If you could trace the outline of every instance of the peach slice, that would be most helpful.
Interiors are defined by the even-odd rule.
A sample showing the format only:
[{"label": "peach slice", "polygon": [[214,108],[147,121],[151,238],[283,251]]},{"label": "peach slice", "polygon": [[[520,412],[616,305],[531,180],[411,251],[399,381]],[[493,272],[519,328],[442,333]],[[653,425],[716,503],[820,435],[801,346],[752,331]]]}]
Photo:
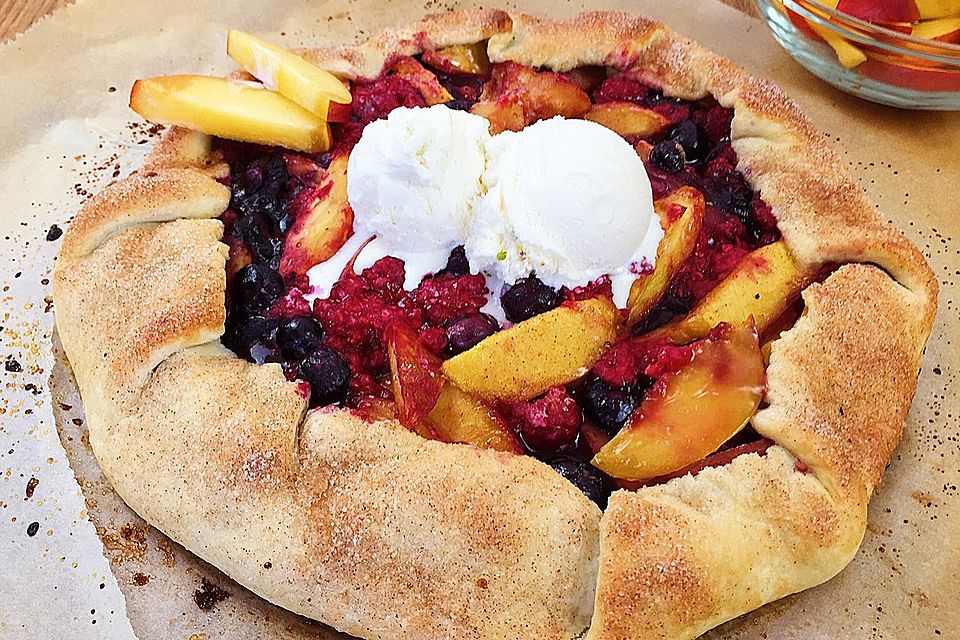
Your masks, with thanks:
[{"label": "peach slice", "polygon": [[428,70],[415,59],[409,56],[404,56],[397,59],[391,67],[392,71],[407,81],[420,92],[428,106],[446,103],[453,99],[452,95],[442,86],[436,76]]},{"label": "peach slice", "polygon": [[227,54],[243,68],[269,88],[274,90],[326,121],[330,103],[349,104],[352,100],[349,90],[337,77],[293,53],[248,33],[230,29],[227,36]]},{"label": "peach slice", "polygon": [[398,418],[402,425],[426,438],[437,439],[438,435],[427,422],[427,418],[437,403],[444,385],[439,358],[422,345],[415,330],[401,319],[387,325],[384,336],[391,373],[391,377]]},{"label": "peach slice", "polygon": [[588,93],[601,84],[606,77],[606,70],[603,66],[595,65],[577,67],[562,74],[572,81],[583,90]]},{"label": "peach slice", "polygon": [[527,124],[521,104],[506,99],[496,100],[478,101],[469,111],[474,114],[486,118],[490,124],[490,133],[495,134],[504,131],[519,131]]},{"label": "peach slice", "polygon": [[634,149],[640,157],[645,163],[648,161],[650,153],[653,147],[650,143],[646,141],[641,139],[634,145]]},{"label": "peach slice", "polygon": [[627,301],[628,317],[627,325],[631,327],[641,320],[660,300],[666,291],[671,281],[695,248],[705,215],[705,201],[702,193],[691,187],[681,187],[655,202],[655,208],[664,229],[664,235],[657,248],[655,268],[652,273],[639,276],[632,284]]},{"label": "peach slice", "polygon": [[490,336],[472,348],[442,363],[444,374],[460,388],[485,400],[516,401],[530,399],[557,385],[563,385],[581,377],[597,359],[607,344],[613,341],[617,333],[619,313],[609,298],[600,297],[570,303],[531,318]]},{"label": "peach slice", "polygon": [[390,367],[397,416],[402,424],[423,437],[453,443],[471,444],[480,447],[519,454],[523,452],[519,440],[507,424],[493,408],[444,379],[439,358],[422,345],[415,330],[403,321],[395,321],[388,325],[384,335]]},{"label": "peach slice", "polygon": [[937,41],[957,43],[960,42],[960,16],[937,19],[920,22],[914,25],[911,34],[915,37]]},{"label": "peach slice", "polygon": [[795,300],[800,293],[815,277],[817,270],[798,264],[782,240],[760,248],[743,257],[731,273],[723,280],[685,317],[667,324],[653,333],[669,335],[677,343],[687,342],[704,337],[713,327],[722,322],[740,325],[746,324],[752,316],[759,332],[764,335],[767,330]]},{"label": "peach slice", "polygon": [[507,129],[516,130],[537,120],[561,116],[572,118],[581,117],[591,109],[590,98],[578,85],[561,74],[547,71],[537,71],[513,62],[494,64],[490,78],[485,84],[480,101],[471,108],[471,112],[488,118],[491,122],[491,134]]},{"label": "peach slice", "polygon": [[857,68],[862,74],[896,86],[925,91],[960,91],[960,69],[931,66],[924,61],[907,59],[903,56],[894,54],[888,55],[877,52],[871,52],[866,62]]},{"label": "peach slice", "polygon": [[920,19],[920,13],[914,0],[840,0],[836,5],[837,10],[865,21],[885,23],[908,22],[913,22]]},{"label": "peach slice", "polygon": [[809,27],[823,39],[835,52],[841,65],[845,68],[849,69],[857,67],[866,60],[866,56],[861,49],[856,46],[840,35],[826,28],[814,23],[807,21]]},{"label": "peach slice", "polygon": [[318,185],[309,192],[297,197],[313,197],[312,201],[303,205],[309,207],[297,216],[287,233],[281,253],[279,273],[287,279],[293,276],[302,276],[308,269],[332,257],[343,245],[353,232],[353,212],[348,203],[346,185],[348,155],[340,155],[332,160],[328,168],[321,177]]},{"label": "peach slice", "polygon": [[254,83],[207,76],[189,75],[175,75],[136,80],[131,92],[130,107],[151,122],[181,126],[224,138],[267,145],[274,145],[296,150],[314,153],[325,151],[330,148],[330,134],[328,126],[321,118],[279,94]]},{"label": "peach slice", "polygon": [[481,448],[513,453],[522,454],[523,449],[515,433],[498,413],[486,403],[460,389],[450,382],[446,382],[433,409],[426,419],[443,442],[471,444]]},{"label": "peach slice", "polygon": [[670,120],[661,114],[630,102],[610,102],[595,105],[585,114],[584,118],[602,125],[625,137],[631,136],[646,137],[657,134],[665,129],[670,124]]},{"label": "peach slice", "polygon": [[924,20],[949,17],[954,16],[960,16],[960,0],[914,0],[919,14],[919,19]]},{"label": "peach slice", "polygon": [[486,76],[490,72],[491,66],[487,53],[486,41],[468,44],[448,46],[438,50],[428,50],[423,52],[422,58],[425,63],[444,73],[462,75]]},{"label": "peach slice", "polygon": [[764,394],[765,371],[756,331],[752,326],[726,325],[723,331],[694,345],[693,358],[677,372],[666,374],[655,383],[629,422],[593,459],[593,464],[613,477],[633,481],[644,481],[679,470],[709,455],[746,425],[755,412]]}]

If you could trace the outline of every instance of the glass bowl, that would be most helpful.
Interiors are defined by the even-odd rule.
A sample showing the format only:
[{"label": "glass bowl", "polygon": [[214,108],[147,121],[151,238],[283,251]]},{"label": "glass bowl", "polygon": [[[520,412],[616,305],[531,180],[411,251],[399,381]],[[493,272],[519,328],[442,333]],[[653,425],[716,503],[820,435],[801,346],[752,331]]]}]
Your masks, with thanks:
[{"label": "glass bowl", "polygon": [[960,45],[946,42],[915,37],[909,33],[911,26],[906,23],[891,23],[886,27],[852,17],[816,0],[757,0],[758,7],[778,42],[802,65],[816,76],[842,90],[873,102],[909,109],[944,110],[960,110]]}]

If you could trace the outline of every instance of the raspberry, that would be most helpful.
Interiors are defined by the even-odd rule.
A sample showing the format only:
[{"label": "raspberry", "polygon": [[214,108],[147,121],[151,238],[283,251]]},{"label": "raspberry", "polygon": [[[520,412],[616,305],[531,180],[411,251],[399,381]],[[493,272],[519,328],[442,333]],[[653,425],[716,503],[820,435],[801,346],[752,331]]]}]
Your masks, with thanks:
[{"label": "raspberry", "polygon": [[519,421],[518,429],[524,441],[530,448],[540,451],[553,451],[573,441],[579,431],[583,419],[581,409],[565,388],[558,386],[550,388],[545,395],[532,401],[516,403],[510,407],[511,412]]}]

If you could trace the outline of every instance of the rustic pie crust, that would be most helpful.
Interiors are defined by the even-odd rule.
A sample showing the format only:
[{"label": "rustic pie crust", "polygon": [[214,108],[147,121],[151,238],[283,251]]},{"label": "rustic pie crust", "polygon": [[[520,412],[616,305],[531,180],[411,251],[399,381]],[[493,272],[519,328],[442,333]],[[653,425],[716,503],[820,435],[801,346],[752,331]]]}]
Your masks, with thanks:
[{"label": "rustic pie crust", "polygon": [[771,348],[766,402],[751,422],[757,432],[775,443],[764,455],[743,454],[728,464],[634,491],[615,491],[604,513],[547,465],[532,458],[425,440],[392,422],[367,423],[347,412],[329,408],[308,412],[306,395],[274,365],[255,366],[223,348],[226,249],[219,217],[231,200],[206,135],[170,129],[143,169],[93,197],[72,223],[58,259],[54,285],[58,329],[85,402],[91,445],[112,486],[135,511],[179,543],[271,602],[363,638],[689,638],[771,601],[826,581],[852,560],[866,528],[866,506],[901,435],[936,306],[937,283],[918,250],[879,216],[837,155],[783,92],[652,20],[615,13],[590,13],[562,23],[490,9],[431,15],[418,23],[384,32],[354,47],[305,51],[304,56],[345,77],[375,77],[393,55],[489,39],[489,58],[561,71],[592,64],[634,71],[668,95],[691,100],[711,95],[735,112],[731,136],[743,172],[772,208],[789,250],[803,265],[843,264],[824,281],[804,290],[805,314]]}]

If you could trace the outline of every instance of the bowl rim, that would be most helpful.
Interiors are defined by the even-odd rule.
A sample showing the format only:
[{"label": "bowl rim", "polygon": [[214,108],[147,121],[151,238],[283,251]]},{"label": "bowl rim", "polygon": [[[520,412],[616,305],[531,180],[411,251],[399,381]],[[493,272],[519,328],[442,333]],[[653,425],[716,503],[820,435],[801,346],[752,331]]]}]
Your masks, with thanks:
[{"label": "bowl rim", "polygon": [[[783,6],[818,25],[853,41],[879,48],[911,58],[921,59],[953,67],[960,67],[960,44],[956,44],[920,38],[865,21],[835,9],[816,0],[780,0]],[[928,51],[898,46],[898,42],[921,46]],[[882,36],[882,39],[870,37],[871,33]],[[770,0],[758,0],[763,3]]]}]

